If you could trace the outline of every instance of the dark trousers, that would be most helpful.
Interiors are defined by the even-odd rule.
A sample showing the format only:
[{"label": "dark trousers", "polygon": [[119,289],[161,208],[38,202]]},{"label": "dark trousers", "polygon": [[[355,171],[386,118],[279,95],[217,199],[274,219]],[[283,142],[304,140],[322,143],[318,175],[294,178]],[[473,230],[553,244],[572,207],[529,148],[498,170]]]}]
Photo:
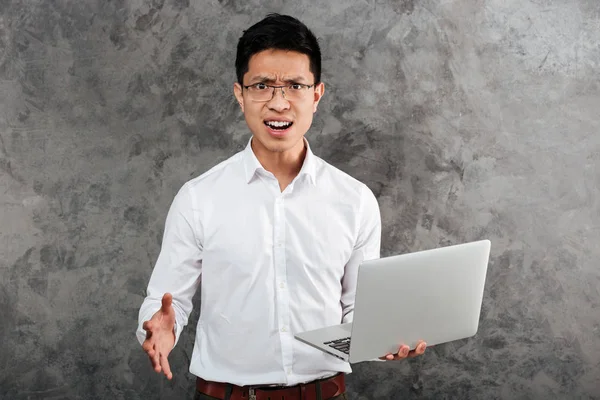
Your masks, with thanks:
[{"label": "dark trousers", "polygon": [[[316,395],[316,400],[347,400],[347,394],[343,393],[334,397],[324,397],[331,396],[344,391],[344,374],[339,373],[332,377],[312,381],[310,390],[305,394],[306,399],[314,399]],[[231,400],[232,392],[235,393],[234,399],[238,399],[240,394],[240,387],[230,384],[207,382],[198,377],[197,382],[197,388],[194,400],[222,400],[203,393],[204,390],[214,395],[220,392],[219,396],[223,396],[225,400]],[[257,388],[263,393],[257,393],[258,397],[262,398],[265,396],[270,400],[272,396],[274,400],[283,400],[285,392],[290,393],[284,397],[291,398],[297,398],[305,389],[304,385],[296,385],[285,389],[281,386]]]},{"label": "dark trousers", "polygon": [[[195,400],[217,400],[216,398],[197,392],[196,393],[194,399]],[[342,394],[333,398],[330,399],[332,400],[346,400],[348,399],[345,392]]]}]

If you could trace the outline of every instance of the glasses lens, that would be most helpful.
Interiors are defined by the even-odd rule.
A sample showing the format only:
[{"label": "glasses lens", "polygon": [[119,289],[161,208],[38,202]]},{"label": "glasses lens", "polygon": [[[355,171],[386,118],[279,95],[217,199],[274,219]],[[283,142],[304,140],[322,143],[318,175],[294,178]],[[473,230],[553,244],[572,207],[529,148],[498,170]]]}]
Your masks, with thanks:
[{"label": "glasses lens", "polygon": [[257,84],[248,87],[248,94],[251,99],[255,101],[268,101],[272,98],[273,92],[273,88],[262,84]]},{"label": "glasses lens", "polygon": [[270,101],[274,96],[274,90],[283,90],[284,98],[289,101],[297,101],[302,100],[308,97],[310,90],[310,88],[304,85],[295,84],[282,88],[275,88],[262,84],[256,84],[248,87],[248,93],[250,98],[255,101],[262,102]]},{"label": "glasses lens", "polygon": [[285,92],[285,96],[287,100],[294,101],[299,101],[307,98],[309,94],[310,90],[307,86],[294,84],[284,88]]}]

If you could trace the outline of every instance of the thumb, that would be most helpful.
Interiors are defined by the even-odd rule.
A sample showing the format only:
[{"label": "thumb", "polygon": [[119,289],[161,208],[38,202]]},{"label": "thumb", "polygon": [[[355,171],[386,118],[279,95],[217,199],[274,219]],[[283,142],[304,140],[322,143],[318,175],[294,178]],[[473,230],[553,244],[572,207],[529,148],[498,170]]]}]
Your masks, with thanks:
[{"label": "thumb", "polygon": [[168,314],[172,307],[172,295],[169,293],[165,293],[162,299],[161,311]]}]

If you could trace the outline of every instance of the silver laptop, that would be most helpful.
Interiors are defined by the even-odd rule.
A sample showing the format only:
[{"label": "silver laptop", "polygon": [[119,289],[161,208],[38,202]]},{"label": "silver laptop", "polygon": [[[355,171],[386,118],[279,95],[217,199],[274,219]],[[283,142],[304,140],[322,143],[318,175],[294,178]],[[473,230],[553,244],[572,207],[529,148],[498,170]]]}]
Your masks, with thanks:
[{"label": "silver laptop", "polygon": [[353,322],[295,334],[297,339],[350,363],[372,360],[390,353],[396,353],[402,343],[414,349],[421,338],[430,346],[473,336],[477,333],[491,244],[489,240],[473,242],[365,261],[359,267]]}]

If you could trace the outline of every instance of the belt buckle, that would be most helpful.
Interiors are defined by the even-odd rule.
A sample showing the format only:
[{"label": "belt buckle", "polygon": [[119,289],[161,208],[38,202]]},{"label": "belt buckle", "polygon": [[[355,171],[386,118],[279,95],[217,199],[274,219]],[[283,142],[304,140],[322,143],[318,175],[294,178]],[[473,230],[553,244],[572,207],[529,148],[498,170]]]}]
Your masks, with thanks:
[{"label": "belt buckle", "polygon": [[249,400],[256,400],[256,396],[254,388],[249,388]]}]

